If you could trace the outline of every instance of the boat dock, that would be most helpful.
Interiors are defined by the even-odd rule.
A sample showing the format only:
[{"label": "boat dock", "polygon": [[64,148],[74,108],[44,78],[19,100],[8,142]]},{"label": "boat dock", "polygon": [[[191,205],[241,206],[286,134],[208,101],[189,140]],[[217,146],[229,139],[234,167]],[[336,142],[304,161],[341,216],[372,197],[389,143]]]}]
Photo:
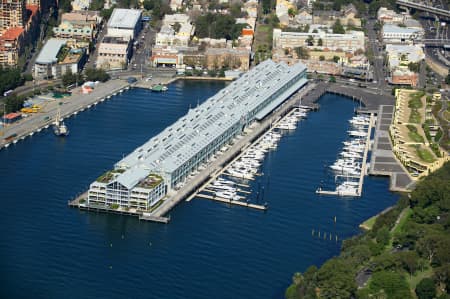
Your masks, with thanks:
[{"label": "boat dock", "polygon": [[[58,108],[61,110],[61,119],[65,119],[74,116],[80,112],[90,108],[106,100],[110,99],[112,95],[116,95],[130,88],[129,84],[121,80],[112,80],[107,82],[99,84],[93,91],[91,94],[74,94],[68,98],[58,99],[51,99],[55,101],[47,103],[45,110],[34,114],[20,120],[19,121],[4,128],[4,135],[0,140],[0,150],[18,142],[39,132],[50,127],[53,123],[57,114]],[[59,102],[64,103],[59,106]]]},{"label": "boat dock", "polygon": [[298,98],[303,96],[315,88],[316,83],[309,83],[281,105],[268,117],[250,128],[245,135],[237,139],[229,149],[219,155],[215,160],[208,163],[208,165],[176,192],[169,194],[167,199],[156,209],[151,214],[154,216],[163,217],[169,213],[172,208],[185,199],[190,200],[195,197],[205,184],[213,181],[225,167],[247,148],[271,128],[272,125],[281,118],[292,111],[292,109],[298,105]]},{"label": "boat dock", "polygon": [[324,195],[348,196],[356,196],[361,197],[363,188],[364,177],[367,173],[367,165],[368,153],[370,148],[371,142],[370,143],[371,137],[371,132],[374,125],[374,121],[375,119],[373,114],[370,114],[370,118],[369,123],[367,130],[366,143],[365,141],[364,151],[362,159],[361,170],[359,176],[352,176],[340,174],[336,175],[348,178],[358,178],[358,185],[355,194],[348,193],[337,190],[333,191],[329,190],[323,190],[319,187],[316,191],[317,194]]},{"label": "boat dock", "polygon": [[207,199],[220,202],[225,203],[232,205],[236,205],[251,208],[258,210],[263,210],[263,211],[267,210],[267,205],[260,205],[247,202],[245,202],[237,200],[232,200],[218,197],[210,195],[201,194],[197,194],[196,197]]},{"label": "boat dock", "polygon": [[[235,178],[242,179],[241,177],[229,174],[225,172],[233,163],[241,158],[245,154],[247,149],[252,147],[260,142],[268,132],[269,133],[274,130],[278,123],[282,122],[284,118],[289,117],[293,113],[299,109],[297,108],[291,108],[291,110],[282,116],[276,119],[269,128],[257,137],[253,142],[248,144],[231,160],[218,171],[211,175],[209,179],[200,187],[197,190],[197,191],[190,195],[186,201],[189,201],[196,197],[201,198],[213,200],[224,203],[227,203],[231,205],[237,205],[264,211],[268,209],[268,204],[261,205],[250,203],[247,201],[232,200],[218,197],[201,193],[202,192],[214,193],[214,191],[209,189],[208,188],[213,181],[217,180],[218,177],[222,175]],[[246,190],[238,189],[237,188],[237,192],[248,194],[251,194],[251,192]],[[294,102],[300,100],[298,95],[292,98]],[[236,183],[237,186],[245,187],[249,187],[248,185]],[[246,180],[252,180],[255,178],[246,178]],[[255,176],[262,175],[257,173],[256,172]]]}]

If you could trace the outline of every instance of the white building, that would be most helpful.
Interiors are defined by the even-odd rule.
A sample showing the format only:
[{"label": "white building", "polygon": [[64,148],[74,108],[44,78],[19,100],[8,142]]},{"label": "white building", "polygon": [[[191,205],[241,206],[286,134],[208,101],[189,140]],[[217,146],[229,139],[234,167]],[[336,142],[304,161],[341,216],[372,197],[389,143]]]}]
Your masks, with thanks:
[{"label": "white building", "polygon": [[125,38],[119,37],[105,36],[103,40],[98,44],[97,66],[107,70],[116,69],[122,69],[126,67],[132,54],[131,51],[132,44],[131,40]]},{"label": "white building", "polygon": [[59,78],[67,72],[77,73],[81,69],[85,62],[86,57],[84,49],[73,49],[66,46],[68,40],[51,38],[47,41],[41,50],[34,64],[34,78],[45,79],[52,78],[56,79]]},{"label": "white building", "polygon": [[118,207],[142,210],[146,210],[160,200],[167,192],[176,188],[185,182],[187,177],[208,161],[224,146],[229,144],[250,125],[255,122],[264,119],[307,83],[306,74],[306,68],[301,62],[290,67],[283,63],[276,64],[269,59],[261,63],[194,109],[190,109],[187,114],[116,163],[113,170],[106,172],[90,185],[86,206],[112,208]]},{"label": "white building", "polygon": [[399,14],[394,11],[395,10],[390,10],[384,7],[380,7],[377,13],[377,20],[383,23],[384,24],[401,24],[404,22],[405,16],[404,14]]},{"label": "white building", "polygon": [[397,25],[386,24],[382,26],[382,31],[381,33],[384,44],[412,44],[417,39],[421,39],[424,35],[423,29],[419,28],[401,27]]},{"label": "white building", "polygon": [[425,54],[421,45],[399,45],[387,44],[386,47],[386,51],[389,64],[390,67],[393,68],[403,65],[407,66],[410,62],[415,63],[422,61],[425,57]]},{"label": "white building", "polygon": [[109,36],[126,38],[127,39],[134,39],[138,34],[142,26],[141,21],[142,11],[135,9],[123,9],[115,8],[107,24],[107,35]]},{"label": "white building", "polygon": [[[335,34],[322,31],[316,33],[310,32],[289,32],[281,31],[281,29],[273,29],[273,48],[286,48],[307,47],[321,49],[337,50],[340,49],[349,52],[355,52],[356,50],[365,48],[365,42],[364,33],[360,31],[349,31],[345,34]],[[308,45],[308,41],[311,36],[313,39],[313,46]],[[321,39],[321,46],[319,45],[320,41]]]},{"label": "white building", "polygon": [[176,11],[182,8],[183,2],[183,0],[170,0],[170,4],[169,5],[172,11]]},{"label": "white building", "polygon": [[[156,34],[155,43],[157,47],[165,46],[182,47],[187,47],[189,43],[190,39],[194,32],[195,28],[191,23],[189,16],[185,14],[174,14],[172,15],[165,15],[162,24],[161,30]],[[179,30],[176,32],[174,28],[174,24],[179,24]]]}]

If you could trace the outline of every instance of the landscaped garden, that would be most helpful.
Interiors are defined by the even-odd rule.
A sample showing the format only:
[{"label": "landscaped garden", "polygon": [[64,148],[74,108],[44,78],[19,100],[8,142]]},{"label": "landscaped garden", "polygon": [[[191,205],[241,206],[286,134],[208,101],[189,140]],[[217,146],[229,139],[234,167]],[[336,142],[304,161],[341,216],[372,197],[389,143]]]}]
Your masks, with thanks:
[{"label": "landscaped garden", "polygon": [[409,129],[408,136],[412,141],[419,143],[424,143],[424,139],[418,132],[417,128],[413,125],[407,125],[408,131]]}]

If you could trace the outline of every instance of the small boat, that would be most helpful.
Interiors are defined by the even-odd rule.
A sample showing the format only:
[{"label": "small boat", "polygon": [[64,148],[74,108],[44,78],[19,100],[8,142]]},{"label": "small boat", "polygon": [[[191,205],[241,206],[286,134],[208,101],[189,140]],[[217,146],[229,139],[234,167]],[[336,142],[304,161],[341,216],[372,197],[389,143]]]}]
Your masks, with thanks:
[{"label": "small boat", "polygon": [[226,199],[233,200],[238,200],[242,198],[235,193],[236,192],[224,191],[217,191],[219,192],[215,192],[215,196]]},{"label": "small boat", "polygon": [[55,120],[53,130],[54,128],[54,134],[57,136],[67,136],[69,133],[69,131],[67,127],[64,123],[61,117],[60,113],[60,109],[58,109],[57,115]]}]

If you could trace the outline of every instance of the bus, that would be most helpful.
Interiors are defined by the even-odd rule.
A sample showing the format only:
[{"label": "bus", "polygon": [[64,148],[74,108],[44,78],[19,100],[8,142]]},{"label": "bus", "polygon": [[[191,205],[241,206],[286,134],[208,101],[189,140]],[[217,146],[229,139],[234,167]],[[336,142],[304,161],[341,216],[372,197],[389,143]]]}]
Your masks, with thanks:
[{"label": "bus", "polygon": [[12,94],[13,90],[9,90],[3,93],[4,98],[5,97],[6,97]]}]

